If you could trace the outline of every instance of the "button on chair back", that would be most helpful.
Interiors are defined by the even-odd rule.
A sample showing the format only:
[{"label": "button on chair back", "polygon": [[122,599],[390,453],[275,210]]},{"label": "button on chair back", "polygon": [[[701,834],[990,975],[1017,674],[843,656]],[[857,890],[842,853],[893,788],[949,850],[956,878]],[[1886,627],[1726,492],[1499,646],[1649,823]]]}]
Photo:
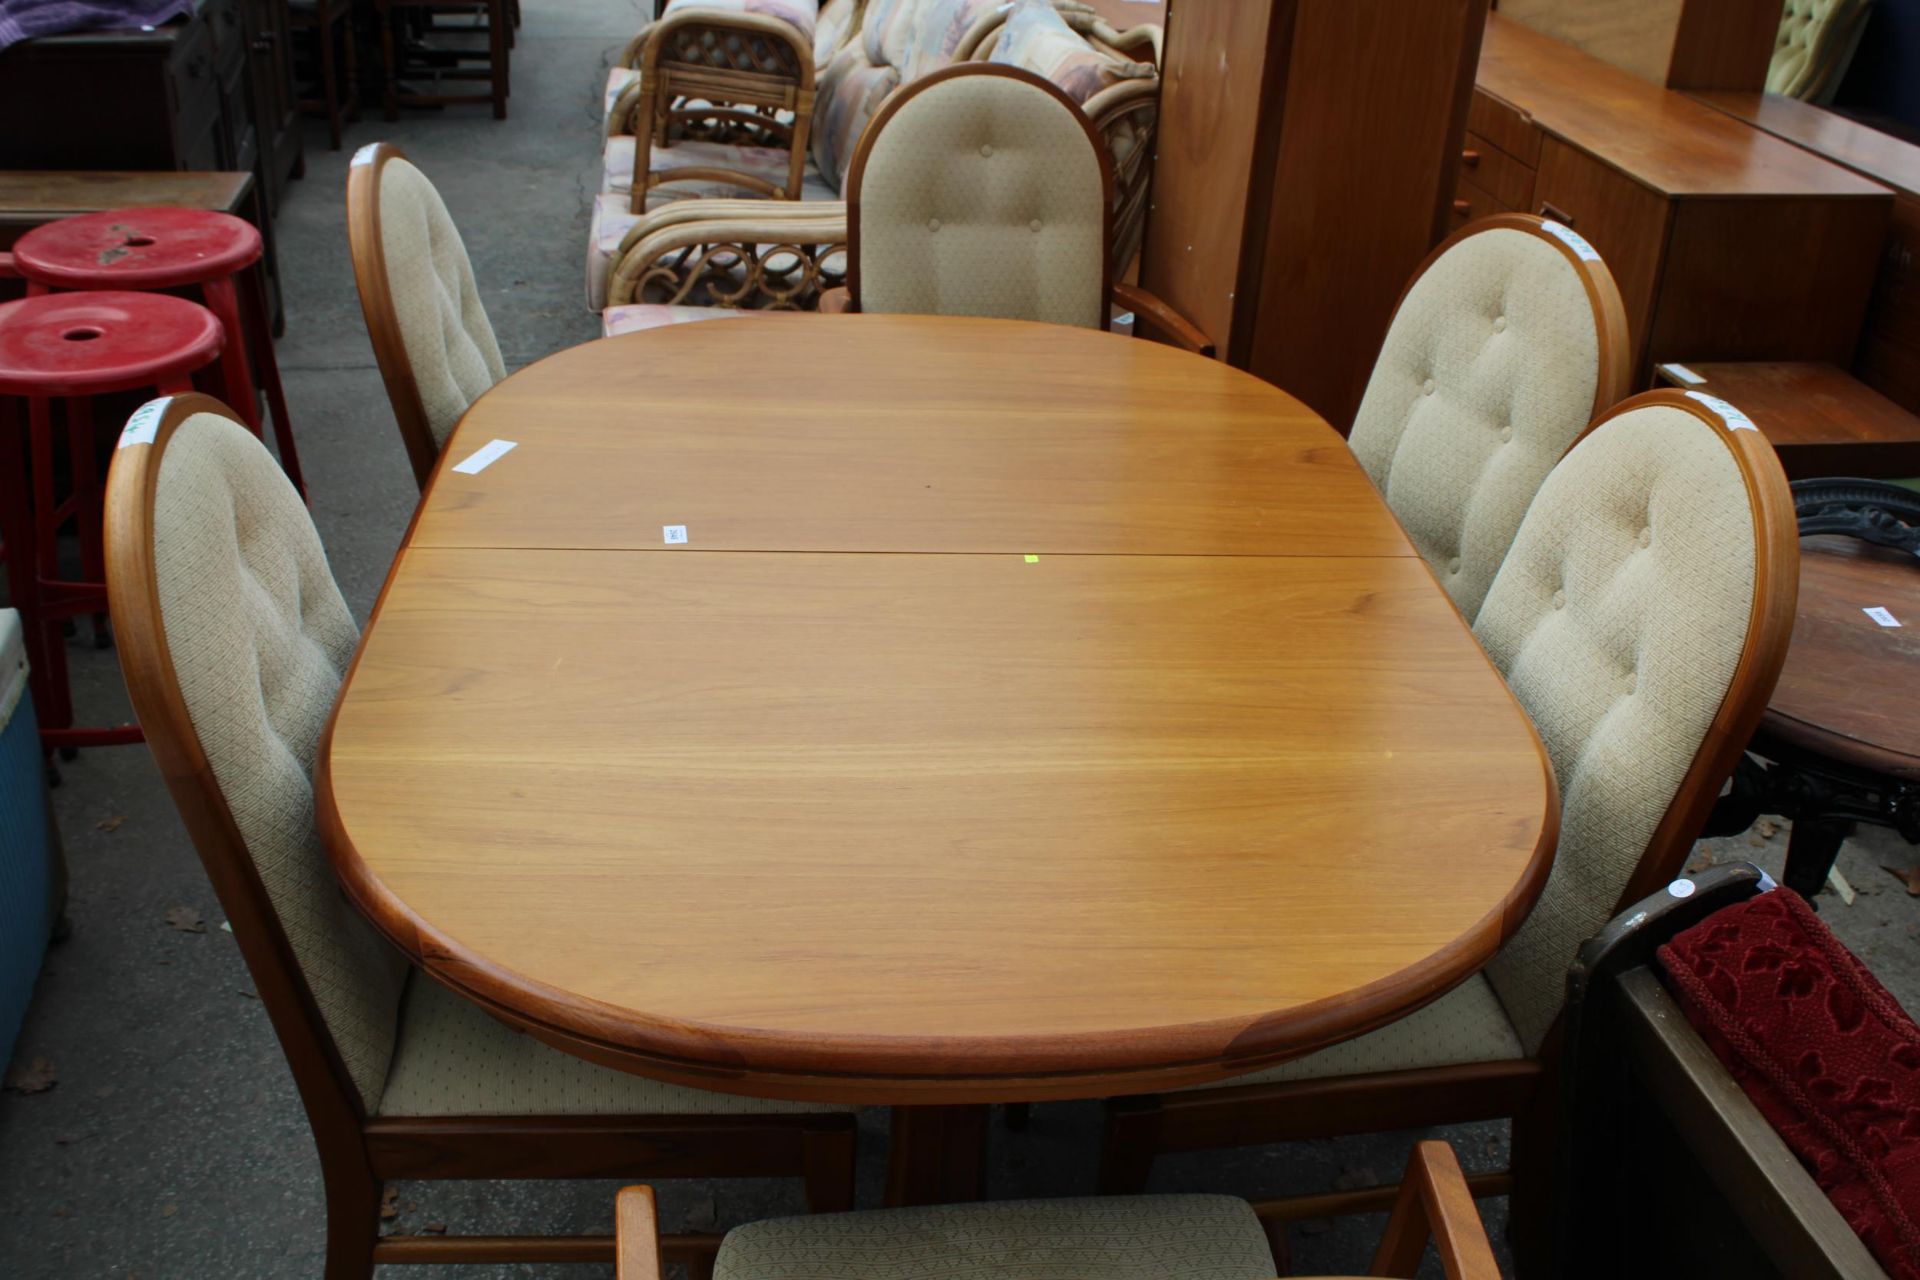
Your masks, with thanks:
[{"label": "button on chair back", "polygon": [[1103,329],[1108,327],[1112,176],[1107,150],[1078,106],[1055,86],[1031,72],[1007,66],[975,63],[944,68],[894,95],[865,131],[848,177],[849,288],[857,310],[1025,319]]},{"label": "button on chair back", "polygon": [[1467,618],[1477,611],[1536,492],[1549,471],[1596,416],[1626,395],[1631,361],[1624,307],[1611,273],[1584,240],[1560,226],[1525,214],[1504,214],[1480,220],[1451,236],[1422,264],[1397,308],[1350,435],[1350,446],[1438,578]]},{"label": "button on chair back", "polygon": [[356,153],[348,173],[348,233],[355,277],[369,336],[417,482],[423,487],[449,433],[470,404],[505,375],[504,364],[460,234],[433,184],[395,146],[374,142]]},{"label": "button on chair back", "polygon": [[1550,877],[1528,920],[1489,965],[1487,975],[1530,1053],[1538,1051],[1562,1007],[1565,974],[1577,948],[1622,906],[1649,894],[1675,876],[1763,711],[1784,660],[1797,598],[1798,548],[1791,497],[1778,459],[1757,428],[1729,405],[1658,390],[1624,401],[1567,454],[1542,486],[1478,615],[1475,633],[1533,720],[1552,759],[1562,796],[1560,837]]}]

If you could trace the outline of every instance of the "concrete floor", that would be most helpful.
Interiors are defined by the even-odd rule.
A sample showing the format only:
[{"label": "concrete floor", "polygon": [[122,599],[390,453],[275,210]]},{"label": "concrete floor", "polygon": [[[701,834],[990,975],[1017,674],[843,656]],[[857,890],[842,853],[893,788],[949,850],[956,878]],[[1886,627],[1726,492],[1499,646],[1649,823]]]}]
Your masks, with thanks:
[{"label": "concrete floor", "polygon": [[[322,1257],[322,1199],[310,1136],[280,1052],[194,853],[144,749],[91,751],[67,766],[54,798],[72,869],[71,938],[51,952],[15,1061],[51,1060],[59,1083],[46,1093],[0,1095],[0,1277],[300,1277],[318,1275]],[[495,124],[481,108],[412,115],[390,126],[371,116],[350,131],[349,146],[385,137],[402,145],[440,187],[469,245],[489,312],[511,367],[597,335],[597,319],[582,309],[580,281],[588,202],[598,183],[599,90],[611,55],[636,29],[647,0],[526,0],[510,121]],[[308,175],[294,186],[278,224],[289,321],[280,354],[320,529],[347,600],[363,620],[417,497],[364,332],[347,256],[342,203],[347,152],[328,154],[321,134],[309,131]],[[1396,1176],[1413,1135],[1402,1134],[1161,1160],[1155,1187],[1263,1195],[1369,1184]],[[395,1229],[500,1232],[608,1231],[614,1184],[463,1184],[403,1185]],[[1827,917],[1911,1008],[1920,1006],[1920,908],[1881,866],[1916,856],[1889,833],[1872,832],[1848,847],[1841,864],[1862,894],[1852,908],[1823,898]],[[1038,1106],[1027,1133],[993,1133],[990,1190],[995,1197],[1084,1193],[1091,1188],[1098,1105]],[[801,1207],[794,1184],[750,1181],[661,1184],[667,1230],[710,1230]],[[1299,1270],[1364,1271],[1380,1218],[1306,1223],[1291,1233]],[[97,721],[125,714],[115,657],[74,645],[78,704]],[[1448,1129],[1470,1170],[1505,1162],[1504,1125]],[[874,1112],[862,1123],[862,1203],[877,1203],[885,1152],[885,1115]],[[1721,840],[1703,857],[1749,857],[1779,873],[1784,833]],[[167,912],[190,906],[209,922],[203,934],[169,928]],[[449,1278],[535,1274],[535,1267],[438,1269]],[[1490,1200],[1486,1214],[1497,1232],[1505,1206]],[[550,1274],[610,1275],[610,1269],[575,1267]]]}]

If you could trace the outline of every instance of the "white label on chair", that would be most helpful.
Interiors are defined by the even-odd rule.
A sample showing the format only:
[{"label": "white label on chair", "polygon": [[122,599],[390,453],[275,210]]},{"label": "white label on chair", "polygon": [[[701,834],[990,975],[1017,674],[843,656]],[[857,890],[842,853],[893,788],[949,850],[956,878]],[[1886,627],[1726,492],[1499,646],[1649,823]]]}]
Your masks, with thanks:
[{"label": "white label on chair", "polygon": [[1702,385],[1706,380],[1685,365],[1673,361],[1659,366],[1662,371],[1677,381],[1692,386]]},{"label": "white label on chair", "polygon": [[516,447],[516,442],[500,439],[494,439],[451,468],[454,472],[466,474],[476,474]]},{"label": "white label on chair", "polygon": [[134,412],[122,432],[116,447],[120,448],[153,443],[160,423],[171,403],[172,397],[168,396],[149,401]]},{"label": "white label on chair", "polygon": [[1898,627],[1902,625],[1889,610],[1883,607],[1876,606],[1863,608],[1864,612],[1879,625],[1883,627]]},{"label": "white label on chair", "polygon": [[663,527],[663,542],[667,544],[686,544],[688,540],[687,528],[683,525],[668,525]]},{"label": "white label on chair", "polygon": [[373,162],[376,149],[378,144],[370,143],[364,145],[356,151],[350,162],[350,167],[359,167],[369,165]]},{"label": "white label on chair", "polygon": [[1729,431],[1748,430],[1758,432],[1758,429],[1746,415],[1724,399],[1697,391],[1686,391],[1685,395],[1706,406],[1722,419]]},{"label": "white label on chair", "polygon": [[1671,882],[1667,888],[1668,893],[1674,898],[1683,899],[1691,896],[1695,890],[1695,883],[1689,879],[1681,878]]},{"label": "white label on chair", "polygon": [[1584,261],[1600,261],[1600,255],[1587,240],[1567,226],[1556,221],[1548,220],[1543,222],[1542,229],[1568,246],[1578,258]]}]

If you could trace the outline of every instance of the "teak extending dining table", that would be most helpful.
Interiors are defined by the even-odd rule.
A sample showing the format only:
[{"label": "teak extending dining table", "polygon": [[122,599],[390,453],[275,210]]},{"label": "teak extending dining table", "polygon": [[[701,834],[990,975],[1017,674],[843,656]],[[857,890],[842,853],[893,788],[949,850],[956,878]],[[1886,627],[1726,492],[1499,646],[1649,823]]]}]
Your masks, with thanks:
[{"label": "teak extending dining table", "polygon": [[1336,432],[1291,396],[1238,370],[1140,339],[1029,323],[896,316],[735,318],[598,340],[529,365],[478,399],[453,433],[383,590],[323,743],[316,781],[318,816],[343,886],[378,928],[430,975],[545,1042],[601,1063],[682,1084],[778,1098],[899,1105],[895,1128],[939,1132],[957,1105],[1120,1095],[1222,1080],[1367,1031],[1433,999],[1480,968],[1521,922],[1547,877],[1559,819],[1552,768],[1528,720]]}]

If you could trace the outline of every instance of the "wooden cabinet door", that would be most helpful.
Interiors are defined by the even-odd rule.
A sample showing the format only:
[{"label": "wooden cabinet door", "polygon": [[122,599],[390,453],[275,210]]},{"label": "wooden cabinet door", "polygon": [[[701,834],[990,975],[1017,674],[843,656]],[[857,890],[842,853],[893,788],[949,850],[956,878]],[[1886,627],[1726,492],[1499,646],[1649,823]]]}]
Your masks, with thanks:
[{"label": "wooden cabinet door", "polygon": [[1638,386],[1662,268],[1670,233],[1673,206],[1667,198],[1552,137],[1543,139],[1534,190],[1534,212],[1569,225],[1594,246],[1614,276],[1626,307]]}]

